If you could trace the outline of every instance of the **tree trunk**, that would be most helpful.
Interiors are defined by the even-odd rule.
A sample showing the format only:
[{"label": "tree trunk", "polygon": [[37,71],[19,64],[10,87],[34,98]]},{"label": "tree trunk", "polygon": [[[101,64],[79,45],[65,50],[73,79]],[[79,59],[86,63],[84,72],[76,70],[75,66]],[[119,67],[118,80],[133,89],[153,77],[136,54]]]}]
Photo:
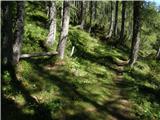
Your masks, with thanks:
[{"label": "tree trunk", "polygon": [[86,5],[86,4],[84,0],[82,0],[81,3],[81,21],[80,28],[83,29],[84,27],[85,22],[85,18],[86,8],[85,9]]},{"label": "tree trunk", "polygon": [[69,27],[69,21],[70,17],[69,6],[69,1],[64,1],[63,4],[63,15],[62,24],[62,28],[60,38],[58,45],[58,46],[57,50],[60,57],[62,60],[64,57],[65,46],[67,39]]},{"label": "tree trunk", "polygon": [[97,16],[97,1],[94,1],[94,20],[96,20]]},{"label": "tree trunk", "polygon": [[114,27],[114,31],[113,29],[114,33],[113,31],[114,35],[117,35],[117,27],[118,15],[118,5],[119,1],[116,1],[115,14],[115,18]]},{"label": "tree trunk", "polygon": [[140,41],[140,37],[139,34],[140,36],[141,21],[141,11],[142,3],[144,2],[138,1],[134,1],[134,3],[133,10],[134,8],[133,15],[133,32],[132,39],[131,52],[130,59],[129,63],[131,67],[133,66],[136,61],[138,56],[139,46]]},{"label": "tree trunk", "polygon": [[92,28],[92,24],[93,14],[93,1],[90,1],[90,25],[88,31],[90,33]]},{"label": "tree trunk", "polygon": [[60,26],[62,27],[63,14],[63,3],[62,1],[61,8],[61,16],[60,14],[61,18],[61,21]]},{"label": "tree trunk", "polygon": [[160,60],[160,47],[157,53],[157,57],[156,55],[157,60]]},{"label": "tree trunk", "polygon": [[2,64],[4,65],[11,64],[12,60],[12,46],[13,34],[12,29],[13,25],[12,20],[12,2],[10,1],[4,1],[0,4],[2,4],[2,30],[1,28],[2,32]]},{"label": "tree trunk", "polygon": [[125,24],[125,17],[126,5],[126,1],[122,1],[122,11],[121,24],[121,29],[120,36],[119,40],[122,45],[124,42],[124,38]]},{"label": "tree trunk", "polygon": [[15,33],[15,39],[13,45],[13,60],[12,64],[14,65],[18,63],[19,61],[21,49],[22,42],[24,29],[24,1],[18,1],[17,4],[17,16],[16,25],[17,25]]},{"label": "tree trunk", "polygon": [[114,2],[110,1],[111,5],[111,13],[110,26],[109,34],[106,36],[107,39],[112,37],[113,30],[114,24],[114,16],[113,3]]},{"label": "tree trunk", "polygon": [[50,4],[51,2],[51,6],[49,10],[50,12],[49,11],[50,15],[49,14],[50,17],[50,25],[48,37],[46,43],[46,45],[50,47],[53,46],[55,40],[56,34],[56,1],[51,1]]}]

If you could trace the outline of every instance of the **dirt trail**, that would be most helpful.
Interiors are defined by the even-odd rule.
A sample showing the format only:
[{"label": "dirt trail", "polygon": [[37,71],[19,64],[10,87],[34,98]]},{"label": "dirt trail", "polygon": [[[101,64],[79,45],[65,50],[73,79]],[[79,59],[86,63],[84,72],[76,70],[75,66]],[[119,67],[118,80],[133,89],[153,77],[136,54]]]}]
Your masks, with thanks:
[{"label": "dirt trail", "polygon": [[113,103],[109,106],[114,110],[115,110],[115,114],[117,114],[121,117],[119,117],[117,119],[117,115],[115,117],[114,115],[109,118],[106,119],[111,120],[135,120],[135,115],[133,110],[133,106],[132,102],[127,99],[127,94],[126,96],[127,90],[125,90],[125,81],[123,76],[125,64],[126,66],[128,62],[127,61],[123,61],[119,63],[117,63],[113,64],[117,67],[115,69],[116,74],[116,78],[114,80],[115,85],[116,89],[114,90],[115,94],[116,95],[113,95],[110,101],[111,102]]}]

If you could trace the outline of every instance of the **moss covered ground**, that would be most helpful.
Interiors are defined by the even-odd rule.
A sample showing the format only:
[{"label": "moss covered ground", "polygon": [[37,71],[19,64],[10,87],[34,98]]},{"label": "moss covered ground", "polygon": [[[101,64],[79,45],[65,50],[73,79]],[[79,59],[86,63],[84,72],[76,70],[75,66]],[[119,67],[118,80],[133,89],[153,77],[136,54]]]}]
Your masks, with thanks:
[{"label": "moss covered ground", "polygon": [[[4,78],[5,80],[2,88],[3,94],[3,100],[7,103],[3,103],[2,106],[7,104],[6,111],[10,113],[7,115],[3,114],[6,119],[18,120],[39,119],[48,119],[85,120],[113,120],[117,119],[124,120],[130,119],[157,120],[160,118],[159,99],[159,69],[157,60],[139,60],[132,69],[123,64],[123,61],[126,61],[128,53],[125,50],[116,48],[114,46],[106,45],[99,40],[92,37],[87,33],[75,27],[71,27],[70,29],[66,52],[66,56],[64,60],[58,61],[51,57],[44,57],[21,60],[17,67],[17,85],[12,84],[8,73],[6,71]],[[69,57],[72,46],[75,46],[75,50],[73,56]],[[28,46],[24,46],[24,48]]]}]

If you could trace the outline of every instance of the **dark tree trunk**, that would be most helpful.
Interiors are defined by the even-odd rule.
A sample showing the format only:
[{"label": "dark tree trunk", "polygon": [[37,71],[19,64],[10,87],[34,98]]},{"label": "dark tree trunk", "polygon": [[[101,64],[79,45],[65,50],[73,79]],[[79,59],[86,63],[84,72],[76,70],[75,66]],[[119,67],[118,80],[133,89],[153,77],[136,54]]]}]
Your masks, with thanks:
[{"label": "dark tree trunk", "polygon": [[86,5],[86,4],[84,0],[82,0],[81,3],[81,21],[80,28],[83,29],[84,27],[85,22],[85,18],[86,8],[85,9]]},{"label": "dark tree trunk", "polygon": [[88,31],[90,33],[92,28],[92,24],[93,14],[93,1],[90,1],[90,25]]},{"label": "dark tree trunk", "polygon": [[122,12],[121,23],[121,27],[120,38],[119,39],[121,44],[125,43],[124,42],[124,38],[125,24],[125,16],[126,12],[125,14],[126,10],[126,1],[122,1]]},{"label": "dark tree trunk", "polygon": [[116,1],[115,14],[115,18],[114,27],[114,31],[113,29],[114,33],[113,31],[114,35],[117,35],[117,27],[118,15],[118,5],[119,1]]},{"label": "dark tree trunk", "polygon": [[49,14],[50,17],[50,25],[48,37],[46,43],[46,45],[50,47],[53,46],[55,40],[56,34],[56,1],[51,1],[50,4],[51,2],[51,6],[49,10],[50,12],[49,11],[50,15]]},{"label": "dark tree trunk", "polygon": [[114,25],[114,16],[113,3],[114,2],[110,1],[111,5],[111,13],[110,26],[109,34],[106,36],[106,39],[113,37],[112,36]]},{"label": "dark tree trunk", "polygon": [[3,1],[1,4],[2,4],[2,64],[4,65],[11,64],[12,60],[12,46],[13,34],[12,29],[13,25],[12,20],[12,2],[7,1]]},{"label": "dark tree trunk", "polygon": [[130,59],[129,63],[131,67],[133,66],[137,59],[138,55],[139,47],[140,40],[140,36],[141,20],[141,10],[143,2],[141,1],[134,1],[133,5],[134,3],[133,10],[134,10],[133,13],[133,32],[132,39],[131,52]]},{"label": "dark tree trunk", "polygon": [[97,1],[94,1],[94,19],[98,18],[97,17]]},{"label": "dark tree trunk", "polygon": [[24,29],[24,1],[18,1],[17,4],[17,16],[16,25],[17,25],[15,33],[15,39],[13,45],[13,65],[17,64],[19,61],[21,49],[22,42]]},{"label": "dark tree trunk", "polygon": [[70,15],[69,8],[70,4],[69,6],[69,1],[64,1],[63,4],[63,15],[62,24],[62,28],[60,38],[58,45],[58,46],[57,50],[60,57],[62,60],[64,57],[65,46],[67,39],[69,27],[69,23]]}]

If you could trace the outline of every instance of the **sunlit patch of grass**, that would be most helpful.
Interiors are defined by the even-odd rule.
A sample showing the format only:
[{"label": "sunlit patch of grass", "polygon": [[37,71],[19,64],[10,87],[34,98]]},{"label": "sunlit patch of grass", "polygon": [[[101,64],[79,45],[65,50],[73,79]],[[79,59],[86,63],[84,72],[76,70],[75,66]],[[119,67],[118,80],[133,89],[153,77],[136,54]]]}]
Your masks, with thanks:
[{"label": "sunlit patch of grass", "polygon": [[148,120],[149,119],[156,119],[154,120],[160,119],[159,112],[159,107],[158,96],[157,92],[159,91],[159,79],[157,79],[157,76],[159,76],[159,67],[156,66],[159,66],[159,62],[155,60],[151,60],[150,59],[146,60],[139,60],[135,65],[133,69],[126,68],[126,70],[128,70],[124,75],[125,80],[130,81],[132,85],[129,86],[135,90],[131,90],[128,94],[130,99],[134,102],[136,115],[137,113],[138,115],[138,120],[144,119]]}]

